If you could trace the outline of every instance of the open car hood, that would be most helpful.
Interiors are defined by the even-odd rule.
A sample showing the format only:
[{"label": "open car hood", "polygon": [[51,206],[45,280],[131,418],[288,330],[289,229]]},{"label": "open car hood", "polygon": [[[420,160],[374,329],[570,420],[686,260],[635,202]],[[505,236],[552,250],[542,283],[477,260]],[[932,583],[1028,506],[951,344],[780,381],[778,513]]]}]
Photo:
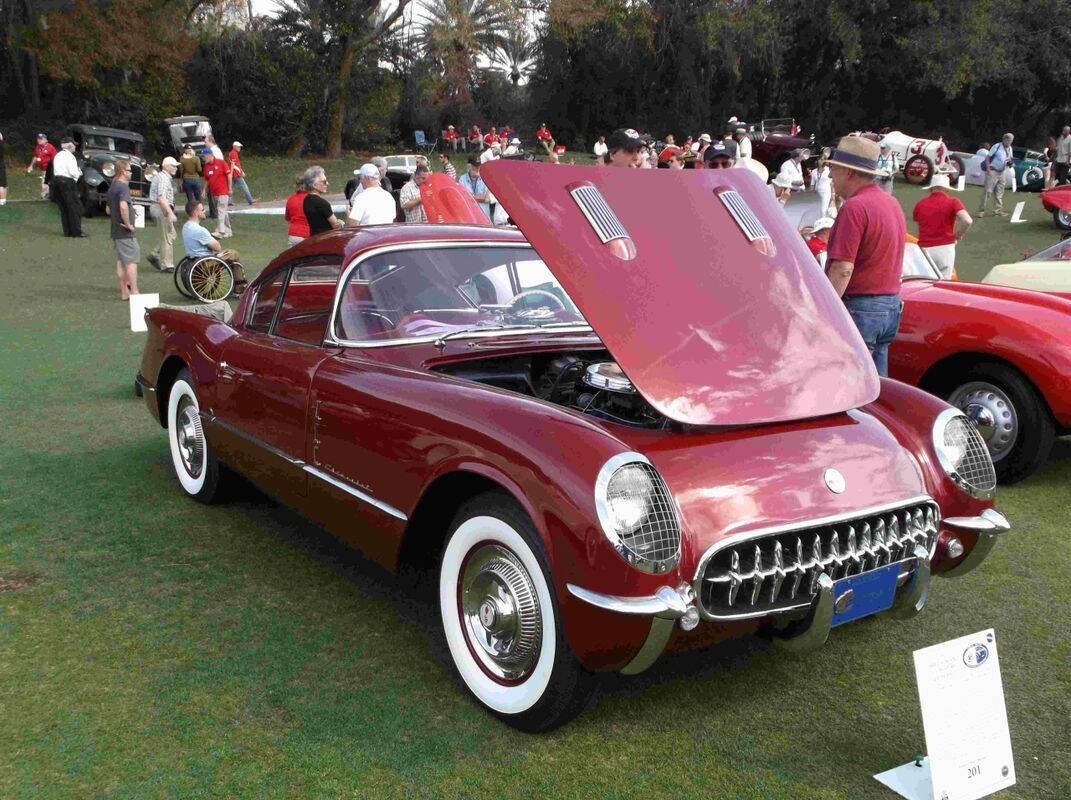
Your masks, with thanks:
[{"label": "open car hood", "polygon": [[641,394],[663,415],[686,424],[732,426],[811,418],[862,406],[878,398],[879,380],[870,356],[843,305],[766,186],[747,169],[703,170],[688,172],[563,166],[498,160],[482,167],[484,180],[572,298]]}]

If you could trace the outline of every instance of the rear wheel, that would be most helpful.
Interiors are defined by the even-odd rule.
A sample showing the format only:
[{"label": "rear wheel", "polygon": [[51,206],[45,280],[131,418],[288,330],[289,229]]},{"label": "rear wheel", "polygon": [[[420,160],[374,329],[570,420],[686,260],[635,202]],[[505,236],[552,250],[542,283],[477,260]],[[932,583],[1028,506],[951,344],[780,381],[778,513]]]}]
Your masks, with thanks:
[{"label": "rear wheel", "polygon": [[186,282],[189,269],[193,262],[187,257],[180,261],[173,273],[174,284],[181,295],[192,299],[193,295]]},{"label": "rear wheel", "polygon": [[915,155],[908,159],[904,166],[904,173],[905,179],[909,184],[916,185],[928,184],[934,173],[934,162],[928,156],[922,155]]},{"label": "rear wheel", "polygon": [[1022,179],[1022,189],[1032,186],[1039,189],[1044,182],[1045,174],[1043,169],[1039,166],[1033,165],[1024,171]]},{"label": "rear wheel", "polygon": [[211,503],[217,495],[220,481],[220,467],[205,437],[199,411],[199,405],[193,380],[189,372],[185,368],[178,373],[171,388],[168,399],[167,421],[168,435],[173,468],[184,493],[202,503]]},{"label": "rear wheel", "polygon": [[1061,209],[1054,209],[1053,212],[1054,221],[1057,228],[1066,231],[1071,231],[1071,209],[1067,210]]},{"label": "rear wheel", "polygon": [[948,174],[949,179],[954,187],[958,182],[959,177],[966,174],[966,169],[964,161],[960,156],[954,155],[949,155],[945,165],[951,170]]},{"label": "rear wheel", "polygon": [[457,673],[478,702],[512,727],[531,732],[549,730],[567,722],[582,710],[590,695],[589,686],[592,676],[577,662],[564,637],[547,560],[530,519],[511,498],[494,492],[479,495],[464,505],[455,518],[440,563],[439,600],[445,638]]},{"label": "rear wheel", "polygon": [[972,366],[959,380],[948,396],[948,403],[961,409],[972,421],[985,441],[992,457],[998,480],[1004,484],[1014,483],[1031,475],[1047,460],[1055,438],[1055,427],[1045,403],[1031,384],[1015,370],[1004,365],[983,363]]}]

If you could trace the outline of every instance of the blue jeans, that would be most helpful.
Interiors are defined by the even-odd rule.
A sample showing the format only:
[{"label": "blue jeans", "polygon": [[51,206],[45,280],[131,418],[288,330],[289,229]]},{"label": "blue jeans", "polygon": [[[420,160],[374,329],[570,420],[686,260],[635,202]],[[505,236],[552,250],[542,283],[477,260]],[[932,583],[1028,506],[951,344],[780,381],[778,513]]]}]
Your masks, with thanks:
[{"label": "blue jeans", "polygon": [[188,202],[197,201],[201,201],[201,181],[196,178],[184,178],[182,182],[183,190],[185,192]]},{"label": "blue jeans", "polygon": [[242,191],[248,204],[252,205],[254,201],[253,197],[247,184],[243,177],[234,177],[232,180],[232,196],[237,193],[238,190]]},{"label": "blue jeans", "polygon": [[843,297],[844,304],[856,325],[875,363],[878,373],[883,376],[888,376],[888,349],[897,332],[901,314],[901,301],[899,295],[855,295]]}]

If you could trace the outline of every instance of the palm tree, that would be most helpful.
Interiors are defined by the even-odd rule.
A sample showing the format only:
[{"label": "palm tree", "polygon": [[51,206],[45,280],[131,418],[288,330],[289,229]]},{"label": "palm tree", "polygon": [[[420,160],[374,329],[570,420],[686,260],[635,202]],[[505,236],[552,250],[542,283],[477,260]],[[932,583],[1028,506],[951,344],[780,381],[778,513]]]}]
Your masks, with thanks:
[{"label": "palm tree", "polygon": [[491,58],[492,63],[500,65],[507,74],[514,86],[518,85],[521,79],[530,75],[534,68],[534,61],[536,53],[536,46],[524,26],[518,26],[511,29],[509,33],[499,42]]},{"label": "palm tree", "polygon": [[423,17],[419,25],[420,42],[426,55],[438,61],[443,71],[443,99],[457,101],[467,105],[471,103],[471,86],[478,59],[482,55],[490,60],[511,25],[520,25],[518,14],[506,0],[431,0],[423,10]]}]

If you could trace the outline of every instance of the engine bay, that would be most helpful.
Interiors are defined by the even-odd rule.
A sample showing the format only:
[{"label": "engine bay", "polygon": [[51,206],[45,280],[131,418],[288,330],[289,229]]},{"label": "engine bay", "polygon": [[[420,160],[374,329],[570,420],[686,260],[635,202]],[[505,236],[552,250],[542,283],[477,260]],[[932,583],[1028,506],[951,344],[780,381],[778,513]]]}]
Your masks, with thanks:
[{"label": "engine bay", "polygon": [[646,401],[605,349],[594,349],[565,352],[528,354],[485,358],[442,365],[434,368],[438,372],[531,396],[611,422],[647,429],[665,429],[678,425],[658,412]]}]

